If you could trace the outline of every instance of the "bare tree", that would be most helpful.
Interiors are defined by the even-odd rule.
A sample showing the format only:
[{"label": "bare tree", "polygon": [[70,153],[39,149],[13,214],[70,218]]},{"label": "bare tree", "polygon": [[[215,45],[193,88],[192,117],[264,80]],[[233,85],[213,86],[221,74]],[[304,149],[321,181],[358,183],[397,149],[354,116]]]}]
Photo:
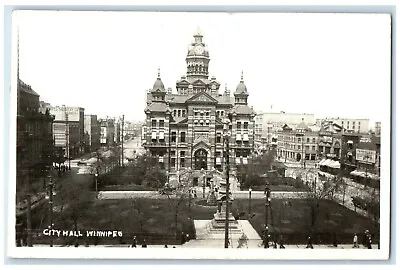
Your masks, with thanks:
[{"label": "bare tree", "polygon": [[306,199],[310,212],[310,231],[312,232],[315,230],[317,218],[320,212],[320,207],[321,201],[326,200],[332,200],[335,193],[342,188],[343,182],[340,177],[336,177],[331,180],[324,183],[319,189],[315,184],[309,187],[309,192],[303,193],[302,198]]}]

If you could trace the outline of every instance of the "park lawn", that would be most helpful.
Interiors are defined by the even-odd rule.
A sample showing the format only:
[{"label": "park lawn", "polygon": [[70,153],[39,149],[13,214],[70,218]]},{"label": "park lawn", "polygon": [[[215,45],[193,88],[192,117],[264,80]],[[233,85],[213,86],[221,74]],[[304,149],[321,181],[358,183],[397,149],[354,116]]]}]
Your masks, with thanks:
[{"label": "park lawn", "polygon": [[[356,213],[349,209],[332,201],[326,200],[320,200],[318,209],[316,212],[316,219],[314,227],[311,226],[311,218],[310,201],[305,199],[294,199],[290,200],[291,206],[287,205],[287,200],[281,199],[277,199],[271,201],[271,207],[269,213],[269,233],[277,235],[280,234],[285,235],[287,241],[295,243],[307,238],[310,234],[315,236],[315,242],[329,243],[335,233],[339,243],[352,243],[354,233],[362,234],[367,228],[373,235],[378,236],[378,227],[372,221],[365,217]],[[259,199],[251,201],[251,211],[254,216],[249,220],[259,235],[262,235],[265,227],[265,200]],[[248,213],[248,200],[237,200],[236,204],[239,210]]]},{"label": "park lawn", "polygon": [[[178,208],[177,229],[175,223],[175,213],[179,199],[159,199],[142,198],[129,200],[93,200],[87,208],[82,210],[78,224],[78,229],[82,231],[91,230],[113,230],[122,231],[123,239],[115,239],[101,238],[99,244],[115,244],[129,242],[133,235],[138,236],[139,240],[146,238],[149,244],[177,244],[181,232],[189,233],[191,237],[195,237],[193,222],[190,217],[200,220],[211,220],[217,209],[216,206],[207,206],[197,205],[192,200],[190,210],[187,198],[181,202]],[[340,243],[351,243],[354,232],[361,233],[368,228],[373,235],[377,235],[377,231],[370,220],[334,202],[321,200],[314,229],[312,232],[309,205],[305,199],[291,199],[291,206],[284,204],[286,200],[276,199],[271,202],[272,216],[269,212],[269,233],[272,235],[283,234],[287,243],[298,243],[305,242],[310,232],[314,233],[317,242],[326,243],[330,241],[333,232],[337,232],[337,238]],[[263,234],[265,223],[265,207],[263,199],[252,199],[251,204],[251,212],[255,215],[249,220],[259,235]],[[248,199],[236,199],[232,207],[232,212],[236,217],[241,213],[241,219],[247,219]],[[60,218],[55,217],[56,225],[59,228],[63,226]],[[63,229],[73,229],[71,227]]]}]

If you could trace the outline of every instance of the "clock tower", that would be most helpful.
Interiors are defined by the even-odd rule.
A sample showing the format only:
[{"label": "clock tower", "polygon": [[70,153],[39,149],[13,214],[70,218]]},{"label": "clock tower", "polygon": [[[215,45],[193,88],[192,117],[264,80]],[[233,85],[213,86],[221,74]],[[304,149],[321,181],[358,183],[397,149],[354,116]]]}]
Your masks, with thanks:
[{"label": "clock tower", "polygon": [[187,67],[187,78],[197,78],[208,79],[208,68],[210,59],[208,49],[202,39],[203,37],[199,29],[198,29],[194,36],[194,41],[189,45],[186,59]]}]

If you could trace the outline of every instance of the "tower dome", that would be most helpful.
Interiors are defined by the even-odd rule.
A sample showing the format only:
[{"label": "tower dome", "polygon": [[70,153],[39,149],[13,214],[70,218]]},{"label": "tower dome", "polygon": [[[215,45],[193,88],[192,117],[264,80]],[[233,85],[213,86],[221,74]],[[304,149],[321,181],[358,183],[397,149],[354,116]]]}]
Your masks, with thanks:
[{"label": "tower dome", "polygon": [[244,85],[243,74],[243,70],[241,74],[241,79],[238,85],[237,86],[235,93],[235,95],[246,94],[247,94],[247,88],[245,84]]},{"label": "tower dome", "polygon": [[160,69],[158,69],[158,76],[153,86],[152,92],[153,91],[160,91],[165,92],[165,88],[163,83],[160,77]]}]

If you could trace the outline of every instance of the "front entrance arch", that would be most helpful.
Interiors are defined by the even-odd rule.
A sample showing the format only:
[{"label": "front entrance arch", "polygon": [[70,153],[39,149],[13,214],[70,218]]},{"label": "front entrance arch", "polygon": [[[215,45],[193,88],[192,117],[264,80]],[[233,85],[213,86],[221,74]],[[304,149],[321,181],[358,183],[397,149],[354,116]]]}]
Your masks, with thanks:
[{"label": "front entrance arch", "polygon": [[194,160],[195,160],[194,164],[195,170],[200,170],[202,169],[207,170],[207,151],[203,149],[198,149],[200,150],[195,151],[194,156]]}]

